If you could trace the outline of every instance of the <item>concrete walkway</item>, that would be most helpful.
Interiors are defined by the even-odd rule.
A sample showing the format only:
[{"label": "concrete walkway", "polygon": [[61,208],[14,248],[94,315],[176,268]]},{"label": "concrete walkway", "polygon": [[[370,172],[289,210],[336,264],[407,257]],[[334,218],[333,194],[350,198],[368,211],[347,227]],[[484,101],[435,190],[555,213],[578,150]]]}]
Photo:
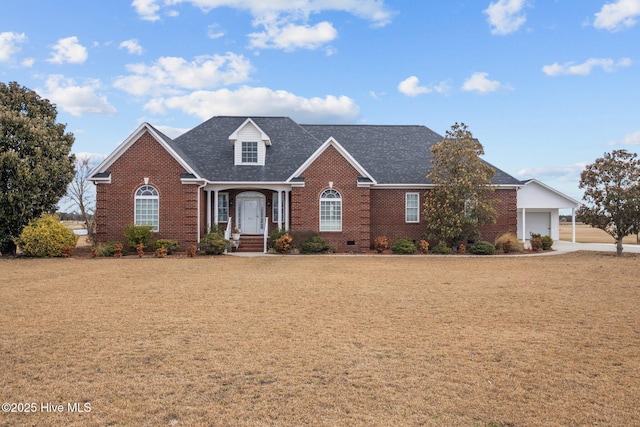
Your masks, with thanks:
[{"label": "concrete walkway", "polygon": [[[616,252],[616,247],[615,243],[574,243],[566,241],[554,241],[553,248],[555,254],[572,252],[577,251],[591,251],[612,252]],[[630,244],[623,244],[623,253],[640,253],[640,245]]]}]

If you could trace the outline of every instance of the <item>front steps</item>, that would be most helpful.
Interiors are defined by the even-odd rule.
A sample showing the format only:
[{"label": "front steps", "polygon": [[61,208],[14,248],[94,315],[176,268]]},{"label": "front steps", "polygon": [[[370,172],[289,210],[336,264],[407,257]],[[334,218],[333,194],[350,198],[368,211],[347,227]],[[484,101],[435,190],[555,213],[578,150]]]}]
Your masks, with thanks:
[{"label": "front steps", "polygon": [[262,253],[264,250],[264,241],[262,235],[242,235],[240,238],[240,242],[239,246],[235,252],[258,252]]}]

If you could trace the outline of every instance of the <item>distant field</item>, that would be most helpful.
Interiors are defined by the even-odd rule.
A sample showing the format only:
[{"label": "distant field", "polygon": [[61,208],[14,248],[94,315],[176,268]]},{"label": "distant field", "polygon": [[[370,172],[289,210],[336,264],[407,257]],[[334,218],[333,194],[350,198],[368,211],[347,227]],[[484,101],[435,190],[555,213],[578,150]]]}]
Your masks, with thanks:
[{"label": "distant field", "polygon": [[[576,223],[576,242],[585,243],[615,243],[614,239],[608,234],[602,230],[580,223]],[[572,237],[572,227],[571,223],[560,223],[560,240],[567,241],[571,241]],[[636,235],[628,236],[623,239],[623,244],[636,244],[638,243]]]},{"label": "distant field", "polygon": [[[562,255],[518,257],[406,256],[310,256],[159,258],[0,259],[0,362],[2,402],[35,406],[36,413],[1,413],[0,426],[187,426],[212,425],[235,426],[494,426],[640,425],[640,318],[637,268],[640,256],[581,252]],[[45,412],[45,408],[63,408],[62,413]],[[75,410],[89,408],[91,412],[71,413],[68,406]]]}]

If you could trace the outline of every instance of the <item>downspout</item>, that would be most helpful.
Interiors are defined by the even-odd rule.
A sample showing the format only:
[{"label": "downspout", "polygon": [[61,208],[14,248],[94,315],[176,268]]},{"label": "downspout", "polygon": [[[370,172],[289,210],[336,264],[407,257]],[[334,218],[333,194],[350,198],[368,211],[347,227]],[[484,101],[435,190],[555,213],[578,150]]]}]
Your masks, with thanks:
[{"label": "downspout", "polygon": [[197,208],[198,212],[197,219],[197,241],[198,245],[200,243],[201,235],[201,198],[200,193],[201,195],[201,190],[208,184],[205,180],[202,185],[198,186],[197,197]]}]

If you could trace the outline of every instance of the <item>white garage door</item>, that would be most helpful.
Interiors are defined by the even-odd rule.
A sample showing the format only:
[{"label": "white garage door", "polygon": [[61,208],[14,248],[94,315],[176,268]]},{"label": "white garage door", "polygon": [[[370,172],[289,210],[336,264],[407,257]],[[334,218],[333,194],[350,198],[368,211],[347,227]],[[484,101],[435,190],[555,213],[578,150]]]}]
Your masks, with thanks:
[{"label": "white garage door", "polygon": [[530,233],[534,233],[542,235],[551,235],[551,216],[550,212],[526,212],[526,216],[525,223],[526,230],[525,235],[526,239],[530,239]]}]

